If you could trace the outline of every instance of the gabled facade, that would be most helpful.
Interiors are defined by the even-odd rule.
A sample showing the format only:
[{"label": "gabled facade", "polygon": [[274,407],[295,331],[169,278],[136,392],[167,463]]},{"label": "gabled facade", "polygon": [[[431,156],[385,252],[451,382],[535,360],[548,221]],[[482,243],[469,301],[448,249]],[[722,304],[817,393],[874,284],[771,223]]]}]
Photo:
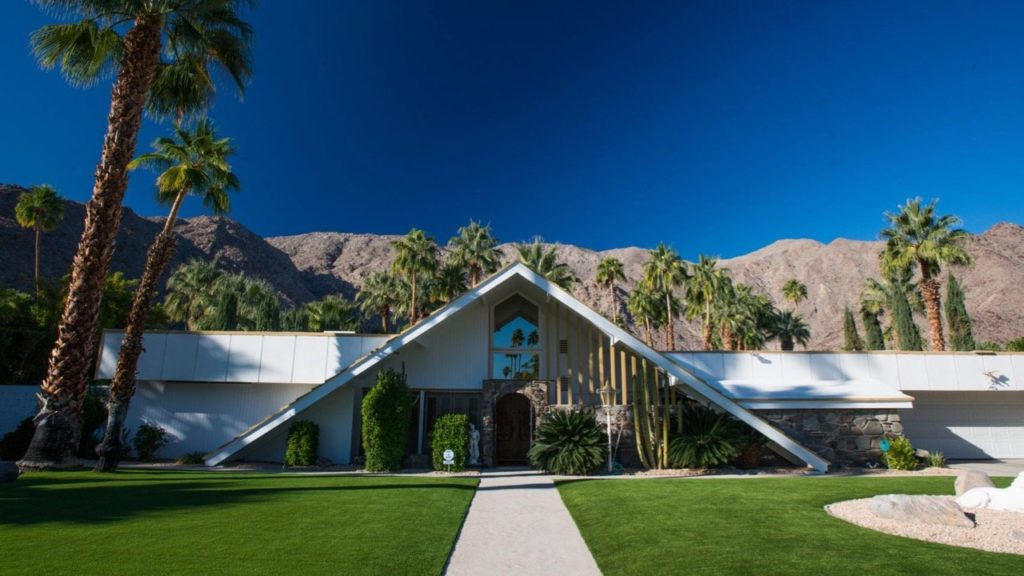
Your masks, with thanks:
[{"label": "gabled facade", "polygon": [[[417,400],[407,451],[412,458],[429,453],[429,433],[433,419],[446,412],[466,413],[482,433],[481,450],[485,465],[523,462],[536,422],[550,410],[576,406],[601,410],[599,391],[605,384],[614,388],[616,428],[621,432],[619,460],[630,461],[633,441],[630,411],[632,381],[644,366],[662,373],[679,393],[728,412],[766,436],[772,448],[794,461],[824,472],[834,458],[841,462],[870,458],[882,436],[900,433],[899,410],[911,408],[912,399],[894,386],[870,376],[870,369],[859,379],[839,370],[824,385],[810,373],[804,385],[789,385],[782,379],[740,382],[726,377],[725,364],[736,365],[746,355],[671,353],[657,352],[521,264],[512,264],[398,336],[376,336],[335,334],[147,333],[136,395],[128,421],[150,420],[159,423],[178,439],[177,452],[203,450],[210,466],[234,460],[281,461],[288,424],[296,419],[311,419],[320,423],[321,454],[335,463],[348,463],[360,458],[359,403],[380,369],[404,370]],[[120,333],[107,333],[98,378],[113,372]],[[806,430],[803,424],[812,415],[835,424],[824,434]],[[715,358],[728,358],[716,369]]]}]

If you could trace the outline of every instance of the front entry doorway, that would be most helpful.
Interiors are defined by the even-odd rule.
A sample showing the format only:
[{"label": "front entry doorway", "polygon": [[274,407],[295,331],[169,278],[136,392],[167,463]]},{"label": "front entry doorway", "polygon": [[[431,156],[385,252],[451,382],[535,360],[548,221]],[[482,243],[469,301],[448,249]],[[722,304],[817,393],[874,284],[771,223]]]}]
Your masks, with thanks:
[{"label": "front entry doorway", "polygon": [[510,393],[500,398],[496,404],[495,411],[495,459],[497,465],[524,465],[528,463],[527,455],[532,437],[532,410],[530,401],[525,395],[517,393]]}]

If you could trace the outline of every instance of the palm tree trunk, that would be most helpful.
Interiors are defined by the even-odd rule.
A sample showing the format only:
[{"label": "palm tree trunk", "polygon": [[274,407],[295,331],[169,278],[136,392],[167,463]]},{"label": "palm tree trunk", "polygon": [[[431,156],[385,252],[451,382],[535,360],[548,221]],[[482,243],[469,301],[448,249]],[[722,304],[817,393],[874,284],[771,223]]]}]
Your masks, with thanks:
[{"label": "palm tree trunk", "polygon": [[666,311],[667,316],[666,320],[667,336],[668,341],[665,349],[670,351],[674,349],[674,333],[673,318],[671,302],[671,292],[667,292],[666,297],[666,302],[667,306]]},{"label": "palm tree trunk", "polygon": [[385,307],[380,310],[380,314],[382,321],[383,330],[385,334],[389,333],[389,312],[390,312],[388,307]]},{"label": "palm tree trunk", "polygon": [[36,428],[31,444],[19,465],[22,469],[56,469],[78,466],[75,458],[81,433],[81,412],[96,342],[99,307],[102,288],[112,255],[121,215],[121,204],[127,185],[127,166],[134,154],[145,101],[157,64],[160,51],[162,16],[147,16],[137,19],[125,38],[119,72],[113,88],[107,129],[100,161],[96,169],[93,195],[87,207],[83,234],[73,261],[68,294],[58,329],[57,339],[49,360],[48,372],[41,386],[42,407],[35,418]]},{"label": "palm tree trunk", "polygon": [[727,322],[722,324],[721,336],[723,349],[727,351],[735,351],[735,344],[731,328]]},{"label": "palm tree trunk", "polygon": [[702,328],[703,346],[705,351],[710,351],[712,347],[711,344],[712,336],[711,313],[711,300],[707,298],[705,305],[705,312],[704,323]]},{"label": "palm tree trunk", "polygon": [[480,270],[479,266],[474,264],[470,264],[470,270],[472,287],[476,287],[479,282]]},{"label": "palm tree trunk", "polygon": [[416,275],[414,272],[411,276],[411,283],[410,281],[411,290],[410,325],[415,324],[417,320],[417,308],[416,279]]},{"label": "palm tree trunk", "polygon": [[922,279],[920,284],[922,296],[925,302],[930,331],[931,347],[932,351],[945,351],[943,331],[940,310],[940,292],[938,281],[933,277],[925,263],[920,262],[920,270],[922,275]]},{"label": "palm tree trunk", "polygon": [[613,314],[613,323],[617,324],[617,316],[618,308],[616,302],[614,291],[614,284],[609,284],[609,292]]},{"label": "palm tree trunk", "polygon": [[125,329],[119,359],[111,385],[107,404],[108,418],[103,440],[96,450],[99,459],[95,472],[112,472],[116,470],[123,452],[122,433],[130,402],[136,388],[136,377],[138,362],[142,352],[143,334],[148,313],[156,293],[159,281],[174,253],[175,239],[172,231],[179,209],[187,191],[183,189],[176,197],[169,216],[162,231],[155,240],[149,251],[141,280],[135,294]]},{"label": "palm tree trunk", "polygon": [[37,222],[35,228],[35,249],[34,272],[34,277],[36,293],[38,294],[39,290],[40,275],[41,229],[37,219]]}]

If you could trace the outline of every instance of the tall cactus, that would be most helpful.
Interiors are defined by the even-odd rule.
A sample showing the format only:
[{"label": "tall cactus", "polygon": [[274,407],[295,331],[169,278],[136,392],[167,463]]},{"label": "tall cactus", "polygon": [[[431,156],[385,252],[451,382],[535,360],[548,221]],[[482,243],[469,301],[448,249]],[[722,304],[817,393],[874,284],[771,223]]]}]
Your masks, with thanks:
[{"label": "tall cactus", "polygon": [[652,366],[649,366],[646,360],[642,360],[640,373],[633,376],[633,414],[637,452],[643,465],[648,468],[662,469],[669,466],[668,451],[670,424],[671,393],[667,377]]}]

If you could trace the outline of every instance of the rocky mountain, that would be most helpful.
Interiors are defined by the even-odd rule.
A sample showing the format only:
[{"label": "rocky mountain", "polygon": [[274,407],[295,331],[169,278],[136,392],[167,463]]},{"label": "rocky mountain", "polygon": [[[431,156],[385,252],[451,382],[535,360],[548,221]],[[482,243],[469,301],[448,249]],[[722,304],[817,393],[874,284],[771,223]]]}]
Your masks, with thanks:
[{"label": "rocky mountain", "polygon": [[[224,217],[199,217],[180,221],[175,228],[180,238],[174,265],[192,258],[214,259],[222,268],[263,278],[272,283],[288,303],[302,303],[334,292],[352,296],[370,273],[390,267],[392,236],[330,232],[316,232],[292,236],[261,238],[239,223]],[[808,286],[808,298],[797,307],[811,327],[810,349],[834,349],[842,344],[842,310],[848,305],[855,309],[865,278],[877,275],[880,243],[839,239],[826,244],[811,240],[781,240],[749,254],[722,261],[736,279],[770,295],[780,306],[790,306],[782,298],[781,287],[788,278],[797,278]],[[971,239],[968,248],[975,261],[973,266],[954,272],[963,279],[977,340],[1005,341],[1024,335],[1024,227],[1004,222]],[[611,305],[606,291],[592,283],[598,262],[607,255],[622,259],[628,280],[616,290],[620,306],[641,274],[648,251],[634,247],[599,252],[569,245],[555,245],[559,256],[582,281],[574,289],[575,295],[593,308],[607,312]],[[0,185],[0,280],[0,284],[25,289],[31,287],[33,234],[19,227],[14,219],[14,206],[21,187]],[[125,209],[112,268],[135,278],[141,273],[147,246],[161,226],[162,218],[145,218]],[[53,278],[66,273],[82,230],[84,205],[68,201],[64,223],[56,231],[43,235],[43,274]],[[676,331],[683,347],[699,347],[699,325],[679,320]],[[507,261],[516,258],[515,246],[502,245]]]}]

